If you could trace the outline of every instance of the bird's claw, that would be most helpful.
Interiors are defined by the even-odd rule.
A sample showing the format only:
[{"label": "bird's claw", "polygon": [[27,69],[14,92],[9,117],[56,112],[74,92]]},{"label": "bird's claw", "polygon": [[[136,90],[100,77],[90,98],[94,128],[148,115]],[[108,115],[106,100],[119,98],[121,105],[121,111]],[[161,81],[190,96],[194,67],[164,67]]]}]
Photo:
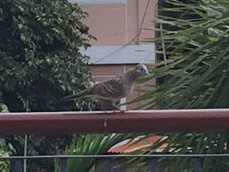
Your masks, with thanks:
[{"label": "bird's claw", "polygon": [[116,110],[113,110],[113,113],[125,113],[126,110],[120,109]]}]

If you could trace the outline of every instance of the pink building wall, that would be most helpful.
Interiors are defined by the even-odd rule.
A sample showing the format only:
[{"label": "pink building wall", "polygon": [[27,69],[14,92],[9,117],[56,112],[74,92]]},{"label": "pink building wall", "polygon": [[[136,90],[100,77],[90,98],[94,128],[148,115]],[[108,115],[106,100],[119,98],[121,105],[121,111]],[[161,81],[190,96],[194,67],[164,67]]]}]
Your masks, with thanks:
[{"label": "pink building wall", "polygon": [[[90,27],[90,31],[96,38],[97,36],[97,41],[92,41],[91,44],[94,45],[116,45],[125,44],[132,41],[133,45],[142,41],[146,38],[153,37],[155,33],[139,28],[153,28],[153,18],[156,13],[156,8],[157,0],[126,0],[126,3],[96,4],[91,3],[87,4],[84,3],[79,5],[89,14],[89,17],[85,19],[86,24]],[[139,33],[141,29],[141,35]]]}]

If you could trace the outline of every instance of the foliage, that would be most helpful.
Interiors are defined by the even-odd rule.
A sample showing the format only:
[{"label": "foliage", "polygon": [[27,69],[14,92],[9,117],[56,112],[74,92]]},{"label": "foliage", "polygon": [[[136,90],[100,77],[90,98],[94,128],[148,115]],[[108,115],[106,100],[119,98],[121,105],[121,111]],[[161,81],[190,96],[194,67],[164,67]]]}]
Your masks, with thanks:
[{"label": "foliage", "polygon": [[1,103],[0,104],[0,113],[5,112],[9,112],[8,108],[5,104]]},{"label": "foliage", "polygon": [[[229,107],[229,71],[229,49],[228,45],[229,37],[229,0],[211,0],[189,1],[185,3],[177,0],[166,0],[172,6],[161,10],[171,14],[168,16],[159,16],[156,21],[163,24],[166,28],[161,36],[150,41],[156,42],[158,45],[165,41],[167,59],[156,64],[153,68],[152,73],[152,77],[157,78],[166,78],[164,83],[148,91],[143,95],[137,98],[136,101],[149,99],[149,103],[145,104],[144,108],[161,108],[165,109],[174,108],[225,108]],[[168,134],[170,143],[170,147],[173,153],[222,153],[227,152],[228,146],[228,133],[217,133],[190,133]],[[226,158],[220,157],[202,158],[202,171],[228,171],[228,164]],[[190,167],[192,162],[190,159],[182,158],[175,161],[172,166],[173,171],[192,171]],[[158,54],[162,53],[160,48]],[[179,17],[174,17],[177,13]]]},{"label": "foliage", "polygon": [[[9,161],[1,160],[0,160],[0,168],[1,172],[9,172]],[[8,157],[9,155],[4,149],[3,151],[0,145],[0,157]]]},{"label": "foliage", "polygon": [[154,103],[148,104],[152,107],[167,108],[200,108],[207,107],[211,108],[216,107],[228,107],[228,101],[226,96],[228,79],[227,75],[228,65],[227,66],[228,48],[226,43],[228,40],[228,12],[228,1],[222,0],[218,0],[216,4],[213,1],[208,3],[204,1],[201,1],[195,4],[186,4],[173,0],[168,0],[178,7],[171,9],[171,11],[178,11],[185,10],[201,16],[201,18],[193,19],[185,19],[162,16],[156,21],[177,27],[176,31],[164,30],[163,37],[157,38],[153,41],[159,42],[164,41],[168,43],[166,49],[168,50],[172,49],[172,51],[165,51],[169,56],[168,60],[159,63],[154,67],[158,68],[152,73],[152,77],[160,78],[159,77],[169,76],[169,79],[165,83],[158,87],[154,88],[142,96],[137,99],[145,99],[154,97]]},{"label": "foliage", "polygon": [[[5,139],[1,138],[0,139],[0,157],[8,157],[9,155],[9,151],[7,151],[7,147],[5,143]],[[1,160],[0,161],[0,171],[3,172],[9,172],[9,161]],[[6,105],[2,103],[0,103],[0,113],[7,112],[8,112],[8,109]]]},{"label": "foliage", "polygon": [[82,56],[79,52],[79,47],[83,46],[88,47],[88,39],[93,38],[88,32],[89,28],[80,21],[87,16],[77,5],[71,5],[65,0],[49,0],[51,1],[35,0],[30,1],[24,0],[2,0],[0,3],[0,63],[0,91],[2,95],[2,101],[9,107],[10,111],[24,111],[25,104],[29,103],[29,107],[31,111],[44,111],[81,109],[88,109],[89,102],[84,100],[75,103],[70,102],[64,103],[59,103],[59,101],[64,95],[68,94],[74,90],[77,91],[85,88],[91,80],[86,64],[88,62],[88,58]]},{"label": "foliage", "polygon": [[[94,108],[94,102],[88,99],[82,99],[75,102],[66,102],[60,101],[64,96],[83,89],[88,86],[91,79],[87,66],[88,58],[83,56],[79,53],[79,47],[89,47],[88,40],[94,37],[89,34],[89,28],[81,21],[88,15],[76,5],[69,4],[67,0],[33,0],[29,1],[25,0],[1,0],[0,3],[0,93],[0,100],[6,104],[11,112],[17,111],[44,111],[77,110],[86,110]],[[29,136],[29,148],[28,153],[33,154],[48,154],[60,152],[64,150],[63,146],[71,140],[71,136],[55,136],[51,137],[39,136]],[[12,143],[13,154],[23,154],[24,136],[10,136],[6,138],[6,143]],[[34,168],[29,171],[39,171],[39,168]],[[49,171],[53,170],[49,160]],[[35,167],[44,167],[41,164]]]},{"label": "foliage", "polygon": [[[88,134],[80,136],[80,138],[76,137],[77,138],[73,139],[72,144],[66,148],[65,153],[65,154],[76,155],[99,155],[106,154],[109,149],[110,148],[118,143],[128,139],[132,139],[135,138],[141,134],[118,134],[114,133],[112,134]],[[87,172],[95,165],[96,159],[92,158],[77,158],[75,159],[68,159],[67,164],[67,171],[70,172],[76,171],[79,172]],[[55,165],[55,172],[59,172],[58,167],[58,162],[56,162]]]}]

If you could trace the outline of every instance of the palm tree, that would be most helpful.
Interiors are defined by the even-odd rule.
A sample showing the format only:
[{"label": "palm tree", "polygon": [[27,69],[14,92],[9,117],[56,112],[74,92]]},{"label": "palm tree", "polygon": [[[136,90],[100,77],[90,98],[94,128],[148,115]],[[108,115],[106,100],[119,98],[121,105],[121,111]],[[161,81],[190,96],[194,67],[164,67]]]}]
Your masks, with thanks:
[{"label": "palm tree", "polygon": [[[70,145],[66,147],[64,154],[77,155],[98,155],[107,154],[107,151],[113,146],[123,141],[136,138],[137,137],[143,134],[129,134],[114,133],[110,134],[88,134],[75,137]],[[75,159],[68,159],[67,162],[67,172],[86,172],[90,171],[95,164],[97,159],[93,158],[77,158]],[[55,172],[59,172],[58,162],[56,160],[55,165]]]},{"label": "palm tree", "polygon": [[[148,40],[154,42],[158,45],[165,44],[165,49],[159,47],[157,52],[159,55],[165,53],[167,58],[158,62],[152,69],[152,77],[157,78],[164,78],[163,83],[154,88],[146,92],[134,101],[149,100],[144,106],[145,109],[162,108],[160,109],[177,108],[229,108],[229,27],[229,0],[205,0],[182,2],[178,0],[166,0],[171,5],[161,10],[172,15],[160,15],[156,20],[157,23],[163,23],[164,29],[160,37]],[[224,153],[228,151],[228,147],[229,137],[228,133],[215,132],[213,133],[167,133],[168,139],[172,153]],[[207,172],[212,171],[216,172],[227,171],[229,168],[226,158],[220,157],[209,158],[206,157],[201,159],[202,171]],[[173,165],[171,167],[172,171],[192,171],[191,166],[191,161],[187,159],[183,158],[172,161]],[[155,30],[160,32],[160,29]]]}]

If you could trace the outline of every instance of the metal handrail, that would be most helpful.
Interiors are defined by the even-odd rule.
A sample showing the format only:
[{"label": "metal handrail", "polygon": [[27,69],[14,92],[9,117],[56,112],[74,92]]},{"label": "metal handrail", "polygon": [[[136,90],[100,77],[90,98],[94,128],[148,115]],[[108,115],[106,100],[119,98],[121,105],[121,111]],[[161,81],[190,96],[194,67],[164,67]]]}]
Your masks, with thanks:
[{"label": "metal handrail", "polygon": [[191,110],[160,110],[114,111],[100,111],[54,112],[47,112],[3,113],[0,114],[0,134],[51,134],[56,133],[60,134],[79,133],[101,133],[124,132],[130,132],[134,133],[139,132],[176,132],[183,131],[181,132],[190,131],[229,131],[229,109],[195,109]]},{"label": "metal handrail", "polygon": [[[202,132],[207,131],[229,131],[229,109],[195,109],[191,110],[171,110],[121,111],[107,111],[61,112],[42,112],[8,113],[0,113],[0,134],[48,134],[91,133],[101,133],[124,132],[130,132],[134,133],[141,132],[172,132],[187,131],[191,132],[196,131]],[[152,171],[157,171],[158,165],[158,159],[163,158],[168,158],[187,157],[192,159],[193,163],[193,168],[195,172],[201,172],[201,157],[229,157],[229,153],[224,154],[143,154],[130,154],[108,155],[38,155],[32,156],[28,155],[20,156],[8,156],[0,157],[0,160],[6,160],[15,161],[13,167],[13,171],[18,172],[22,172],[22,160],[31,159],[41,159],[45,158],[52,159],[57,159],[59,162],[59,167],[61,172],[66,172],[67,167],[66,164],[67,159],[72,158],[97,158],[102,160],[106,160],[107,165],[104,171],[97,169],[97,171],[104,172],[112,171],[112,158],[130,158],[143,157],[150,161]]]}]

